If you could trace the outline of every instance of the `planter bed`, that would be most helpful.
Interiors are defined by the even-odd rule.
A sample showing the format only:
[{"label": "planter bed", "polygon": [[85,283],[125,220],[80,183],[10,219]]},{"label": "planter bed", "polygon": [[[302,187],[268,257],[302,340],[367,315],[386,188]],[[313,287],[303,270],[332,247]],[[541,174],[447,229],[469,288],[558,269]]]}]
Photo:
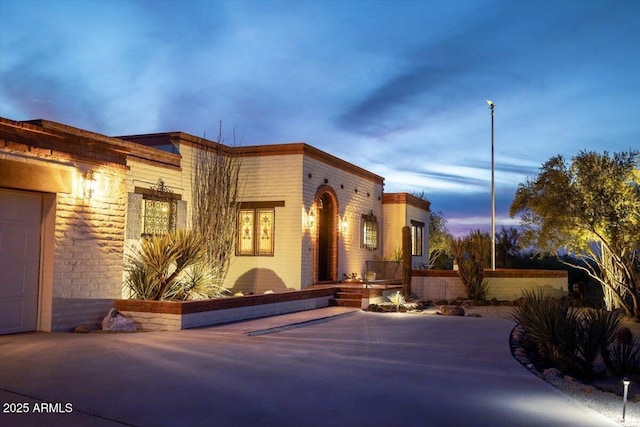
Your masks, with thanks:
[{"label": "planter bed", "polygon": [[190,301],[160,301],[115,299],[115,308],[122,313],[133,318],[138,328],[144,331],[159,331],[178,330],[201,327],[294,312],[325,307],[329,307],[329,300],[334,297],[336,290],[332,288],[328,288],[269,294],[253,295],[206,300]]}]

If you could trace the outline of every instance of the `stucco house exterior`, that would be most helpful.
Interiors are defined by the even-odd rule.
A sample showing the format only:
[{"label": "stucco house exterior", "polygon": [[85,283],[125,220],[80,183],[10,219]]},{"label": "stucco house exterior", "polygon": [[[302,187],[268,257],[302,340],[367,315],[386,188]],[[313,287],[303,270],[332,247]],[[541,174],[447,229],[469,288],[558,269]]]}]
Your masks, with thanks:
[{"label": "stucco house exterior", "polygon": [[[338,282],[352,274],[364,278],[367,274],[367,261],[392,258],[401,246],[401,231],[404,226],[412,227],[414,269],[427,263],[429,203],[406,193],[384,193],[384,178],[304,143],[230,147],[180,132],[111,137],[45,120],[17,121],[0,118],[0,334],[37,330],[66,331],[78,325],[99,323],[115,300],[123,296],[123,266],[128,244],[165,229],[190,227],[194,151],[212,147],[240,159],[240,206],[237,223],[239,236],[225,285],[232,290],[255,293],[301,290],[317,284]],[[159,189],[166,196],[160,201],[157,196]]]}]

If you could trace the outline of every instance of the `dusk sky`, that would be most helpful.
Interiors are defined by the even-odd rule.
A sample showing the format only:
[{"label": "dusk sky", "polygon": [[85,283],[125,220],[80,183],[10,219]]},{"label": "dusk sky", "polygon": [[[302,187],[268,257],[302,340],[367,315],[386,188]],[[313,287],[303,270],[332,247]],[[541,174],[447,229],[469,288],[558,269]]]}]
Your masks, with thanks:
[{"label": "dusk sky", "polygon": [[640,0],[599,1],[367,0],[140,1],[0,0],[0,116],[14,120],[47,119],[111,136],[158,132],[181,131],[215,140],[220,120],[228,143],[235,128],[236,144],[245,146],[286,142],[304,142],[385,177],[385,192],[424,192],[435,210],[444,212],[450,230],[459,235],[477,227],[489,231],[491,176],[491,121],[486,99],[495,101],[495,157],[497,226],[518,224],[507,216],[517,185],[536,175],[542,163],[558,153],[573,158],[580,150],[617,152],[640,148]]}]

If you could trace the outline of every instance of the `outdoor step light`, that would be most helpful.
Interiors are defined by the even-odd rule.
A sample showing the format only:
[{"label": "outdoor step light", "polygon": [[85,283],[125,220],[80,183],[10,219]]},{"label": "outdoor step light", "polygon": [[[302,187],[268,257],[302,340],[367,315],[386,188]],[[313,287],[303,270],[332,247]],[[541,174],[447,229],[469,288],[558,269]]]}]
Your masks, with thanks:
[{"label": "outdoor step light", "polygon": [[623,392],[623,401],[622,418],[622,422],[626,421],[625,420],[626,410],[626,406],[628,394],[628,389],[631,382],[629,378],[625,377],[622,381],[624,387]]}]

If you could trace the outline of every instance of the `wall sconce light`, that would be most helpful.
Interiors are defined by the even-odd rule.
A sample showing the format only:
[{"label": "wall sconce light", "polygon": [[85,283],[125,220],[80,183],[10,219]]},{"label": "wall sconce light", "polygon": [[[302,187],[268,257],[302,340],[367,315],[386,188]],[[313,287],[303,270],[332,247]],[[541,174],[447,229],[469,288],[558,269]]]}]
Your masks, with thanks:
[{"label": "wall sconce light", "polygon": [[339,216],[338,219],[338,228],[340,232],[344,234],[348,229],[348,221],[344,216],[341,220]]},{"label": "wall sconce light", "polygon": [[311,208],[308,213],[307,216],[307,227],[309,228],[313,228],[315,224],[315,216],[313,208]]},{"label": "wall sconce light", "polygon": [[94,193],[95,189],[96,182],[95,175],[93,170],[87,170],[83,175],[83,195],[85,199],[91,199]]},{"label": "wall sconce light", "polygon": [[623,400],[622,419],[623,424],[625,421],[626,410],[626,406],[628,394],[628,389],[631,382],[629,378],[625,377],[622,381],[624,387],[623,392]]}]

